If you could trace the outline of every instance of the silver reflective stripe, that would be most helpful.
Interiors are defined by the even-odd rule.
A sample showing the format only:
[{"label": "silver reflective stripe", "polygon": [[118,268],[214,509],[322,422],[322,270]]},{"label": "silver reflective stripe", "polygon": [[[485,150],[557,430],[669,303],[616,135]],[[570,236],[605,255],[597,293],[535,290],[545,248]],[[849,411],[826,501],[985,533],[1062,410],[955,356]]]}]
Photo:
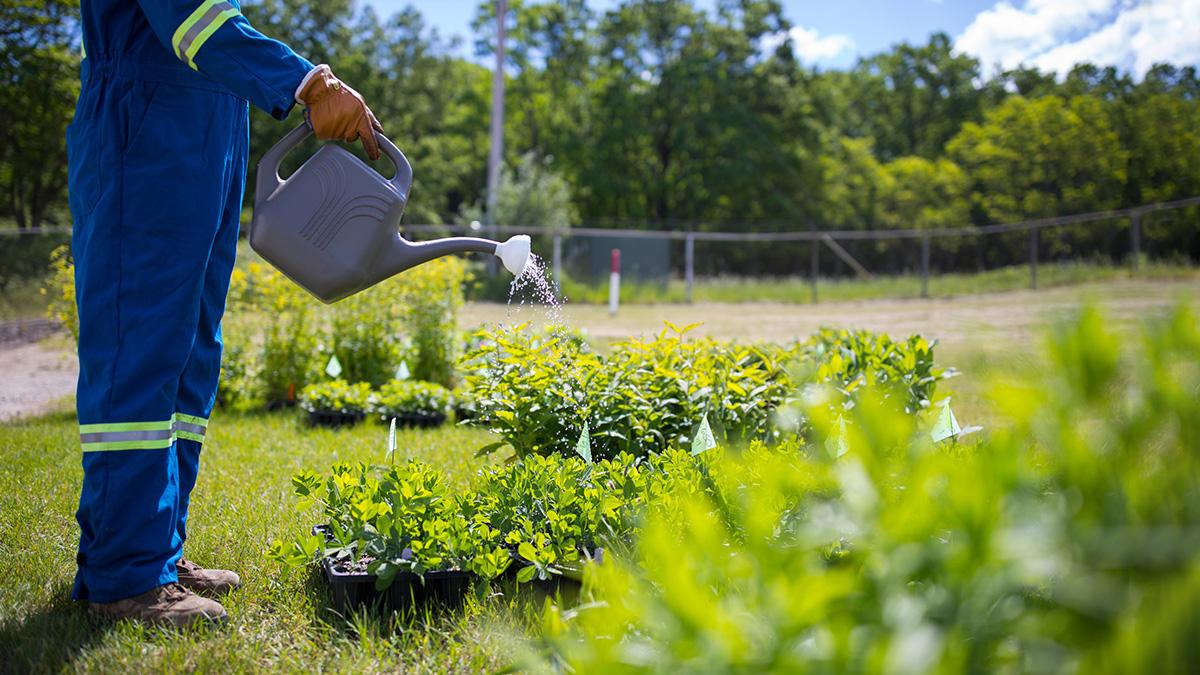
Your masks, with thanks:
[{"label": "silver reflective stripe", "polygon": [[189,53],[192,45],[204,30],[214,23],[223,12],[229,11],[236,12],[235,8],[227,2],[217,2],[208,8],[204,14],[190,26],[176,46],[176,56],[186,63],[190,63]]},{"label": "silver reflective stripe", "polygon": [[207,430],[205,426],[180,421],[176,421],[174,424],[175,431],[184,432],[188,432],[203,436]]},{"label": "silver reflective stripe", "polygon": [[117,431],[82,433],[80,437],[82,444],[106,443],[118,443],[148,441],[159,441],[171,439],[174,432],[168,428],[163,430]]}]

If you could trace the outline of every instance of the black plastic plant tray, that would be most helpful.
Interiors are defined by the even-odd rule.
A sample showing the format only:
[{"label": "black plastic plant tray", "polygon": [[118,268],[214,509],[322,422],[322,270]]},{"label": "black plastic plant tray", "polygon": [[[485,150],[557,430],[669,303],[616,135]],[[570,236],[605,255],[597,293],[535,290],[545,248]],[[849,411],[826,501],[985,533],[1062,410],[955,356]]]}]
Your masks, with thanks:
[{"label": "black plastic plant tray", "polygon": [[[473,586],[473,577],[468,571],[451,570],[426,572],[423,577],[407,572],[398,573],[390,586],[378,591],[375,586],[376,576],[368,573],[339,571],[333,560],[326,558],[321,563],[322,575],[329,584],[332,607],[343,614],[361,609],[377,609],[389,612],[430,605],[453,607],[461,604]],[[329,531],[326,526],[318,525],[313,528],[313,533],[329,537]]]},{"label": "black plastic plant tray", "polygon": [[441,413],[434,414],[414,413],[391,415],[385,413],[381,415],[381,420],[386,423],[394,418],[397,422],[397,426],[402,427],[430,428],[439,426],[445,423],[447,416]]},{"label": "black plastic plant tray", "polygon": [[358,423],[365,419],[367,413],[363,412],[351,413],[319,411],[310,411],[308,414],[308,420],[310,425],[334,428],[353,425]]},{"label": "black plastic plant tray", "polygon": [[428,605],[455,606],[461,603],[472,588],[472,574],[462,571],[439,571],[425,572],[424,579],[412,573],[398,573],[389,587],[381,591],[375,588],[376,575],[364,573],[349,573],[337,571],[333,560],[325,559],[322,563],[323,574],[330,586],[332,607],[344,613],[362,608],[396,611]]},{"label": "black plastic plant tray", "polygon": [[[536,578],[526,583],[543,590],[552,592],[562,587],[578,590],[582,585],[582,566],[592,560],[600,563],[605,552],[601,547],[590,551],[581,549],[582,559],[578,562],[579,570],[565,570],[560,574],[553,575],[546,580]],[[513,561],[501,576],[516,583],[518,571],[533,564],[521,558],[515,551],[509,551]]]}]

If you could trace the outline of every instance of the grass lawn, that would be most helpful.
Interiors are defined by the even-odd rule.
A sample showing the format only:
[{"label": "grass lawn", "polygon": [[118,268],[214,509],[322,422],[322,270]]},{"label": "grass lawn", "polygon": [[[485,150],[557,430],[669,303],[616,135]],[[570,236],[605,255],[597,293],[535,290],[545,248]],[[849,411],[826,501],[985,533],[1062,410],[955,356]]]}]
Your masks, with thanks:
[{"label": "grass lawn", "polygon": [[[296,414],[239,415],[217,412],[214,417],[190,516],[187,555],[201,563],[225,565],[241,573],[244,586],[225,602],[232,620],[227,627],[178,634],[129,623],[110,624],[90,618],[81,605],[69,599],[78,533],[74,517],[81,474],[74,415],[63,413],[0,426],[0,579],[0,670],[17,672],[74,670],[119,672],[203,670],[229,672],[268,668],[293,671],[417,672],[494,671],[511,664],[522,652],[521,638],[540,603],[498,594],[482,601],[472,599],[462,611],[412,618],[390,628],[374,618],[341,618],[329,612],[323,584],[265,559],[264,553],[273,539],[290,537],[315,523],[316,513],[296,513],[289,478],[299,468],[327,471],[333,460],[382,461],[387,428],[371,422],[341,431],[308,430]],[[400,456],[423,459],[465,487],[485,460],[473,457],[474,450],[489,441],[489,433],[445,426],[437,430],[400,432],[398,442]]]}]

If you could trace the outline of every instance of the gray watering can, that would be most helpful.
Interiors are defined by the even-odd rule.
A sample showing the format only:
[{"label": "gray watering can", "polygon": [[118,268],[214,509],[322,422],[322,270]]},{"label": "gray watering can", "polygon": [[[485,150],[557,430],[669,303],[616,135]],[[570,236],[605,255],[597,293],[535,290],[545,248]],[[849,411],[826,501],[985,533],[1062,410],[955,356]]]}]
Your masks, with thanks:
[{"label": "gray watering can", "polygon": [[376,134],[381,150],[396,166],[396,174],[390,181],[344,148],[331,142],[323,145],[286,180],[279,177],[280,161],[312,132],[307,122],[297,127],[266,152],[258,165],[257,186],[249,243],[256,252],[299,285],[325,303],[333,303],[421,263],[452,253],[479,252],[497,255],[509,271],[518,276],[524,271],[530,252],[530,238],[525,235],[514,236],[504,243],[473,237],[456,237],[416,243],[404,239],[398,230],[412,182],[412,168],[402,152],[382,134]]}]

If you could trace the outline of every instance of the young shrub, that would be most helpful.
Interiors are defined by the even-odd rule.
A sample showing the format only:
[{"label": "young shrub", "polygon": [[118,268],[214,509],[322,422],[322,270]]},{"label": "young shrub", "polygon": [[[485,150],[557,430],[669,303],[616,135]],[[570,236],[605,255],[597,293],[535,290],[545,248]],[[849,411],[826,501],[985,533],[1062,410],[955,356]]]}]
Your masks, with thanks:
[{"label": "young shrub", "polygon": [[[682,497],[669,513],[650,508],[634,557],[588,568],[583,605],[568,614],[551,607],[543,635],[557,667],[582,673],[627,670],[631,662],[647,672],[1190,672],[1195,662],[1200,550],[1200,457],[1195,450],[1200,425],[1200,325],[1185,311],[1147,327],[1140,341],[1109,332],[1100,314],[1089,311],[1052,335],[1043,363],[1026,373],[1001,373],[991,395],[1011,425],[959,452],[937,445],[895,392],[866,384],[850,394],[854,405],[834,411],[816,394],[805,412],[813,428],[813,445],[798,455],[724,457],[707,467],[710,488]],[[834,438],[846,443],[846,453],[836,458],[819,449]]]},{"label": "young shrub", "polygon": [[686,330],[670,328],[653,340],[632,340],[615,344],[610,355],[597,355],[586,350],[585,343],[553,332],[543,335],[526,330],[487,332],[476,348],[464,356],[463,367],[478,409],[477,423],[500,435],[503,441],[484,449],[487,453],[508,444],[519,454],[574,454],[575,443],[586,425],[595,458],[612,458],[624,452],[639,457],[689,445],[705,419],[718,438],[737,443],[768,436],[772,412],[782,403],[789,389],[786,351],[775,347],[746,347],[705,339],[686,339]]},{"label": "young shrub", "polygon": [[914,334],[904,342],[895,342],[888,335],[862,330],[838,330],[823,328],[800,346],[801,362],[809,371],[803,380],[834,386],[845,400],[862,387],[875,387],[886,394],[903,397],[905,412],[914,415],[930,406],[938,381],[955,376],[956,370],[938,367],[933,363],[935,342]]},{"label": "young shrub", "polygon": [[336,356],[342,368],[339,377],[351,382],[367,382],[373,387],[378,387],[393,379],[401,357],[400,337],[402,308],[393,303],[393,294],[388,287],[396,282],[385,283],[344,299],[330,306],[329,329],[324,342],[329,346],[322,349],[321,360],[327,363],[331,356]]},{"label": "young shrub", "polygon": [[318,303],[299,287],[274,269],[258,263],[250,263],[246,276],[231,281],[231,296],[234,300],[233,306],[242,311],[266,312],[266,316],[257,317],[263,323],[259,357],[259,377],[258,396],[271,408],[295,403],[297,393],[314,378],[317,371],[315,357],[318,341]]},{"label": "young shrub", "polygon": [[435,383],[448,387],[453,385],[455,363],[458,357],[458,313],[463,304],[463,286],[467,279],[466,263],[457,258],[448,257],[437,259],[411,269],[396,278],[397,282],[391,301],[402,310],[404,324],[413,349],[413,360],[409,365],[412,378]]},{"label": "young shrub", "polygon": [[73,340],[77,343],[79,335],[78,314],[75,290],[73,261],[69,244],[63,244],[52,251],[50,258],[50,267],[51,273],[44,288],[40,289],[41,295],[48,297],[47,318],[57,322],[67,329]]},{"label": "young shrub", "polygon": [[371,407],[372,412],[385,422],[395,418],[400,425],[412,426],[437,426],[444,422],[452,406],[451,392],[441,385],[432,383],[409,380],[394,380],[384,385],[377,393],[372,396]]},{"label": "young shrub", "polygon": [[376,576],[376,589],[388,588],[400,572],[422,575],[429,571],[467,570],[489,579],[501,574],[510,563],[510,556],[500,548],[484,548],[437,470],[415,461],[387,467],[369,467],[365,464],[336,463],[328,479],[305,471],[292,478],[301,509],[320,505],[329,536],[303,535],[286,544],[281,541],[274,542],[268,555],[286,564],[300,567],[328,557],[341,572],[363,571]]}]

